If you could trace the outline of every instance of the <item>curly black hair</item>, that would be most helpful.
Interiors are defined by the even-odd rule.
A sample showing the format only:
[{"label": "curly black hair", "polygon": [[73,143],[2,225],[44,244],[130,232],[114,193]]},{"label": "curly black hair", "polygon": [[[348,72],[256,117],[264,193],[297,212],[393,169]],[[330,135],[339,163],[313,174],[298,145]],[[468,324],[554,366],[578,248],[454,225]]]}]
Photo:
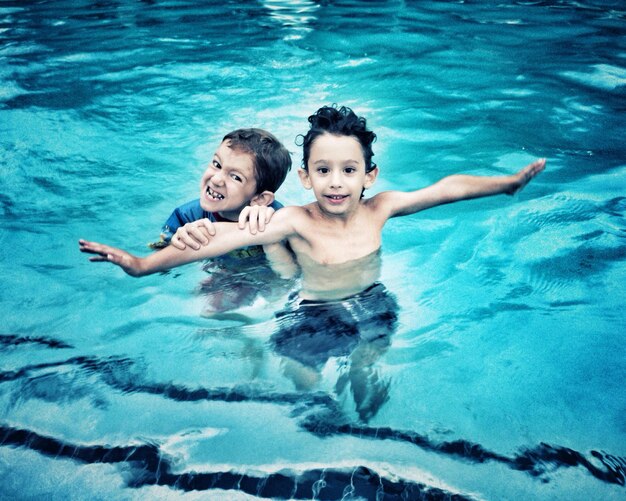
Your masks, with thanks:
[{"label": "curly black hair", "polygon": [[374,154],[372,150],[372,144],[376,139],[376,134],[367,129],[366,119],[355,114],[352,109],[342,106],[338,108],[336,104],[331,106],[324,106],[319,109],[312,115],[308,117],[310,128],[306,134],[298,136],[302,140],[303,154],[303,169],[307,170],[308,161],[312,145],[319,136],[325,133],[340,135],[351,136],[358,140],[361,145],[365,161],[366,172],[369,172],[376,168],[376,164],[371,161]]}]

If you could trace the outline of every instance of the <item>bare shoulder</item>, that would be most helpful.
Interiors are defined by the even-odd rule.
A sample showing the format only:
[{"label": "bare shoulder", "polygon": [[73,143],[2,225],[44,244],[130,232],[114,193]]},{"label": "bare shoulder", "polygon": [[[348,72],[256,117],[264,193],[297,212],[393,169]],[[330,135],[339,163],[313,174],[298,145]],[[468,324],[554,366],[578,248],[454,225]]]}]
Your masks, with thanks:
[{"label": "bare shoulder", "polygon": [[314,219],[319,213],[319,209],[318,204],[314,202],[309,204],[301,206],[288,206],[281,209],[276,213],[274,217],[279,214],[281,214],[281,217],[285,219],[299,220]]},{"label": "bare shoulder", "polygon": [[383,191],[368,199],[364,200],[363,204],[367,209],[388,217],[390,217],[394,210],[395,204],[397,197],[401,195],[402,192],[396,191]]},{"label": "bare shoulder", "polygon": [[273,216],[272,221],[276,220],[281,221],[289,221],[295,219],[310,217],[310,210],[307,208],[310,206],[285,206],[276,212]]},{"label": "bare shoulder", "polygon": [[311,208],[308,204],[307,206],[286,206],[277,211],[273,216],[271,221],[268,225],[280,226],[288,234],[298,233],[298,230],[302,228],[312,220],[312,213]]},{"label": "bare shoulder", "polygon": [[290,242],[293,249],[301,247],[305,241],[307,246],[317,231],[319,222],[317,204],[313,203],[303,206],[291,206],[283,207],[274,214],[271,221],[267,225],[265,231],[274,231],[274,229]]},{"label": "bare shoulder", "polygon": [[396,191],[383,191],[366,200],[367,203],[372,205],[376,207],[380,207],[390,203],[393,199],[400,192]]}]

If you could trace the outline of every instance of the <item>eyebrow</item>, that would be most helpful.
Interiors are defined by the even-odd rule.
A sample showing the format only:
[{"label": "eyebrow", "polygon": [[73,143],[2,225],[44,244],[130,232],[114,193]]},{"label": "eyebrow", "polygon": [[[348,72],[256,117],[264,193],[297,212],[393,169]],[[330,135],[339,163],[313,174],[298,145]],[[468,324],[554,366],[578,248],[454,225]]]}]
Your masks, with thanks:
[{"label": "eyebrow", "polygon": [[[316,165],[322,163],[330,163],[330,162],[324,159],[321,159],[314,162],[313,161],[313,165]],[[341,163],[345,164],[350,163],[354,163],[359,164],[359,161],[354,159],[349,159]]]}]

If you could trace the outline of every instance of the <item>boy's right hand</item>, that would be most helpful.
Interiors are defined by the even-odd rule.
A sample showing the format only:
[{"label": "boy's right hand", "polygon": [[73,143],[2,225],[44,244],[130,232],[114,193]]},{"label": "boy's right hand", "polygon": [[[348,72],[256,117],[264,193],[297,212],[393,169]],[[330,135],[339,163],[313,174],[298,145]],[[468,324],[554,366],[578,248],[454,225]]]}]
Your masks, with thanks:
[{"label": "boy's right hand", "polygon": [[510,187],[504,192],[509,195],[512,195],[520,191],[537,175],[545,169],[546,159],[542,158],[532,162],[512,176],[513,180]]},{"label": "boy's right hand", "polygon": [[216,231],[212,221],[206,218],[188,223],[178,229],[170,241],[171,245],[183,251],[188,246],[195,250],[199,250],[203,246],[208,245],[210,238],[216,234]]},{"label": "boy's right hand", "polygon": [[244,229],[247,221],[249,224],[249,232],[254,235],[258,232],[263,232],[267,223],[270,221],[275,211],[272,207],[262,205],[246,206],[241,212],[239,216],[238,225],[239,229]]}]

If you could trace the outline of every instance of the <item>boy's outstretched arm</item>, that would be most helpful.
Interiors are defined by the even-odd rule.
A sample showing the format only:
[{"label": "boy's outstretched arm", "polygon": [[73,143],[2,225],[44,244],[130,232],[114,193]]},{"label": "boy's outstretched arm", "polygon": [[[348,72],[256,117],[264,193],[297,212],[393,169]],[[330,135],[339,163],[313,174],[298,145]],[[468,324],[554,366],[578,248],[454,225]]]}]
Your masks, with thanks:
[{"label": "boy's outstretched arm", "polygon": [[79,240],[79,248],[81,252],[95,254],[89,261],[98,262],[108,262],[118,265],[129,275],[138,277],[169,269],[203,259],[216,257],[236,249],[253,245],[265,245],[279,242],[287,238],[294,233],[293,227],[290,222],[290,211],[286,208],[281,210],[281,217],[275,217],[275,221],[262,232],[251,234],[248,229],[239,229],[237,223],[215,223],[216,235],[212,237],[209,243],[197,250],[188,247],[182,250],[170,246],[144,257],[135,256],[121,249],[95,242]]},{"label": "boy's outstretched arm", "polygon": [[200,256],[192,256],[190,251],[181,251],[172,247],[167,247],[146,257],[139,257],[131,254],[124,250],[104,244],[83,240],[79,240],[79,250],[84,253],[95,254],[89,260],[93,262],[109,262],[117,265],[121,268],[128,274],[135,277],[139,277],[162,271],[203,258]]},{"label": "boy's outstretched arm", "polygon": [[[515,174],[507,176],[476,176],[459,174],[448,176],[428,187],[412,192],[386,192],[379,194],[385,197],[384,202],[388,207],[391,217],[411,214],[435,206],[469,199],[501,194],[507,194],[511,195],[519,191],[538,174],[545,169],[546,159],[538,159],[525,167]],[[386,195],[390,193],[394,195]]]}]

